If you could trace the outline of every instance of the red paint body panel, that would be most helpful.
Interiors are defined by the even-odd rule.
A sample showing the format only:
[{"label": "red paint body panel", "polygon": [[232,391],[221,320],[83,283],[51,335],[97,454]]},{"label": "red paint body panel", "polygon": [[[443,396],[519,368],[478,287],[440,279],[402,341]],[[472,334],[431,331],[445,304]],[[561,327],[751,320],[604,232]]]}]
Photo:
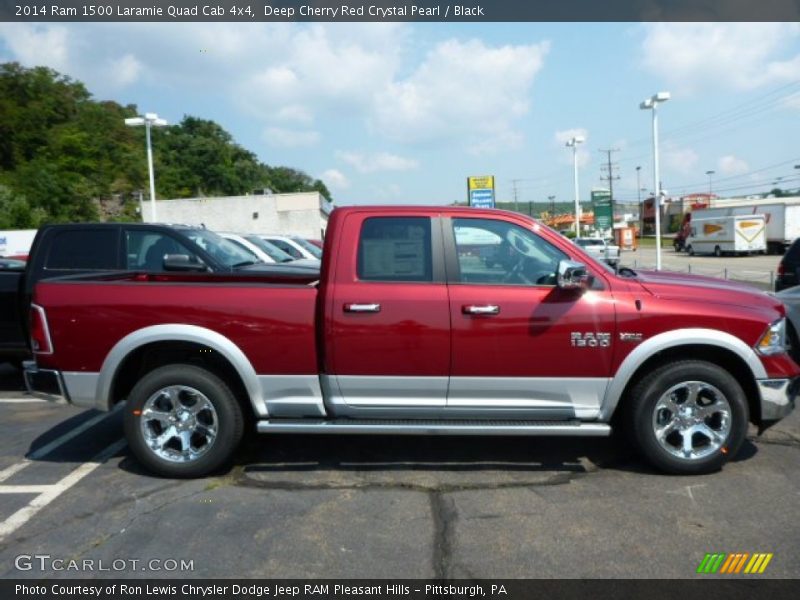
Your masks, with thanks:
[{"label": "red paint body panel", "polygon": [[131,332],[152,325],[175,323],[205,327],[226,336],[243,351],[259,374],[309,374],[317,372],[314,313],[317,292],[315,288],[300,285],[289,287],[250,284],[137,282],[130,278],[123,282],[42,282],[36,286],[35,303],[45,306],[55,351],[53,355],[36,357],[44,367],[53,361],[60,370],[98,372],[108,353],[118,341]]},{"label": "red paint body panel", "polygon": [[[199,274],[89,278],[79,282],[43,282],[37,286],[35,301],[46,309],[55,351],[53,355],[36,357],[42,366],[71,371],[98,372],[110,348],[129,332],[154,324],[180,323],[204,326],[226,336],[244,351],[259,374],[315,374],[425,376],[611,377],[637,343],[619,341],[619,332],[642,333],[644,340],[678,328],[706,328],[728,332],[753,347],[771,322],[783,316],[783,306],[774,298],[745,286],[707,278],[644,271],[635,278],[623,278],[607,270],[570,241],[522,215],[500,211],[449,207],[391,207],[347,207],[332,212],[326,235],[318,290],[301,283],[279,282],[272,278]],[[357,281],[356,258],[360,226],[365,218],[382,216],[474,217],[506,220],[531,229],[573,259],[584,263],[603,287],[582,294],[546,287],[499,286],[434,283],[386,283]],[[573,349],[570,333],[610,332],[611,348]],[[800,368],[786,356],[761,359],[771,378],[800,376]],[[500,304],[501,314],[491,317],[466,316],[460,311],[463,304]],[[361,314],[344,313],[346,303],[380,303],[382,312]]]}]

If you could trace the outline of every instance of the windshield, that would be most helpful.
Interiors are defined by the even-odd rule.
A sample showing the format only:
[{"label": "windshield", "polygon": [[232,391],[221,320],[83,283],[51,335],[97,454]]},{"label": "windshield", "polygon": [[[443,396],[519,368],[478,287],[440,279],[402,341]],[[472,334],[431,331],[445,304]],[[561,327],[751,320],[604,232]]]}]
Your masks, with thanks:
[{"label": "windshield", "polygon": [[191,230],[183,232],[188,238],[225,266],[231,268],[242,266],[250,265],[261,262],[255,254],[212,232],[207,230]]},{"label": "windshield", "polygon": [[599,239],[578,239],[577,244],[584,247],[589,246],[603,246],[604,242]]},{"label": "windshield", "polygon": [[294,241],[314,256],[314,258],[321,259],[322,255],[322,250],[318,247],[305,239],[297,237],[293,237],[292,240]]},{"label": "windshield", "polygon": [[247,236],[244,236],[246,240],[256,246],[271,258],[277,262],[289,262],[294,260],[291,256],[279,248],[267,241],[255,235],[251,235]]}]

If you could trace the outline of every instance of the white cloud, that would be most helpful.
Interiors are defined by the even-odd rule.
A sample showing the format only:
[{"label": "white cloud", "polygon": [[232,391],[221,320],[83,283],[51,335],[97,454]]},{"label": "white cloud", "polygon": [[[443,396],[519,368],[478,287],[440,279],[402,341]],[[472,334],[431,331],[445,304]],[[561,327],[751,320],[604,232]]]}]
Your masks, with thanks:
[{"label": "white cloud", "polygon": [[340,151],[335,154],[339,159],[353,167],[361,173],[368,173],[382,171],[403,171],[413,169],[418,167],[418,161],[393,154],[384,152],[371,155],[367,155],[355,152],[344,152]]},{"label": "white cloud", "polygon": [[[27,66],[37,66],[44,65],[71,75],[67,72],[70,68],[70,38],[68,29],[64,26],[48,24],[47,25],[14,23],[0,23],[0,37],[11,52],[13,59]],[[9,57],[1,57],[5,60]]]},{"label": "white cloud", "polygon": [[124,56],[111,60],[108,71],[110,77],[118,87],[124,87],[135,83],[139,78],[141,74],[143,66],[133,54],[125,54]]},{"label": "white cloud", "polygon": [[320,135],[317,131],[309,130],[297,130],[279,127],[268,127],[265,131],[264,138],[270,146],[291,148],[294,147],[305,147],[312,146],[318,143],[320,139]]},{"label": "white cloud", "polygon": [[326,119],[368,129],[371,134],[399,144],[450,143],[476,154],[518,147],[522,140],[520,120],[529,113],[530,89],[548,54],[549,42],[498,46],[479,40],[450,39],[433,44],[420,59],[412,43],[415,30],[405,23],[338,23],[334,24],[260,23],[97,23],[41,24],[0,24],[0,58],[31,66],[44,64],[82,81],[98,97],[131,101],[118,91],[135,87],[139,96],[147,97],[164,90],[180,90],[189,113],[212,97],[228,110],[248,114],[260,129],[270,128],[271,142],[286,145],[310,145],[319,140],[311,125]]},{"label": "white cloud", "polygon": [[554,135],[555,145],[563,149],[563,153],[560,162],[572,164],[573,160],[572,149],[565,146],[568,141],[575,137],[583,137],[584,142],[577,146],[577,158],[578,166],[582,168],[588,165],[591,160],[591,156],[586,147],[586,143],[588,140],[588,130],[584,128],[574,128],[565,130],[556,131]]},{"label": "white cloud", "polygon": [[686,175],[691,173],[696,170],[696,167],[699,160],[699,155],[693,149],[679,146],[668,142],[663,144],[660,154],[664,165],[669,169],[682,175]]},{"label": "white cloud", "polygon": [[642,45],[642,63],[645,68],[661,78],[675,91],[686,94],[719,87],[737,90],[748,90],[798,79],[800,75],[800,55],[786,55],[786,48],[795,45],[800,35],[800,23],[652,23],[643,25],[645,35]]},{"label": "white cloud", "polygon": [[800,92],[786,96],[782,101],[782,105],[787,108],[796,110],[800,108]]},{"label": "white cloud", "polygon": [[350,186],[350,182],[346,176],[339,170],[331,168],[322,173],[321,180],[333,191],[339,191],[348,189]]},{"label": "white cloud", "polygon": [[747,162],[732,155],[722,156],[718,161],[718,170],[721,174],[728,175],[740,175],[746,173],[750,170],[749,166]]},{"label": "white cloud", "polygon": [[374,130],[397,142],[412,143],[447,140],[461,140],[465,148],[480,151],[481,147],[491,148],[499,143],[518,144],[521,139],[514,123],[529,111],[528,95],[534,78],[541,68],[549,47],[548,42],[526,45],[492,47],[479,40],[461,41],[451,39],[438,44],[428,53],[423,62],[406,77],[388,82],[376,95],[371,122]]}]

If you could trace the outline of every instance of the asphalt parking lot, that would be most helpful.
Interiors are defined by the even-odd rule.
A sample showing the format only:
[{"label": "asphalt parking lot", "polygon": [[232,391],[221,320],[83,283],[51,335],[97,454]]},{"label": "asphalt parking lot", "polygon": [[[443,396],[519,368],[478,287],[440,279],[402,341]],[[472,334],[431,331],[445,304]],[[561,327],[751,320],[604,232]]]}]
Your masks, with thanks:
[{"label": "asphalt parking lot", "polygon": [[[769,552],[775,555],[762,577],[800,577],[800,416],[797,412],[758,439],[753,432],[740,455],[720,473],[699,477],[673,477],[655,473],[614,440],[593,439],[253,436],[230,471],[204,480],[182,481],[155,478],[142,470],[121,442],[121,417],[26,399],[18,373],[6,365],[0,366],[0,574],[4,577],[277,577],[410,578],[693,577],[706,552]],[[67,569],[70,560],[102,562],[109,571],[81,572]],[[171,561],[192,561],[191,570],[171,570]]]},{"label": "asphalt parking lot", "polygon": [[[695,274],[746,281],[764,289],[774,289],[774,276],[781,258],[777,255],[734,256],[726,255],[719,257],[711,255],[701,255],[691,256],[684,252],[676,252],[671,247],[662,249],[662,265],[664,269],[682,272],[691,272]],[[654,268],[656,261],[656,252],[654,247],[641,247],[635,251],[625,250],[621,251],[620,264],[634,268]]]}]

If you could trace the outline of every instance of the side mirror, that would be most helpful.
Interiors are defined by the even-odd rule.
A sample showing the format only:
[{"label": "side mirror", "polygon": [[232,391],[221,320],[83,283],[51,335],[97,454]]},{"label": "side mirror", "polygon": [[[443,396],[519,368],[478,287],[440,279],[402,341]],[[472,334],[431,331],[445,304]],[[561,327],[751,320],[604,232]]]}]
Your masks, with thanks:
[{"label": "side mirror", "polygon": [[557,282],[558,289],[577,289],[584,290],[588,288],[589,282],[589,278],[585,265],[576,261],[566,260],[561,260],[558,265]]},{"label": "side mirror", "polygon": [[164,256],[163,265],[163,270],[166,271],[189,272],[203,272],[207,271],[207,266],[195,257],[184,254],[168,254]]}]

